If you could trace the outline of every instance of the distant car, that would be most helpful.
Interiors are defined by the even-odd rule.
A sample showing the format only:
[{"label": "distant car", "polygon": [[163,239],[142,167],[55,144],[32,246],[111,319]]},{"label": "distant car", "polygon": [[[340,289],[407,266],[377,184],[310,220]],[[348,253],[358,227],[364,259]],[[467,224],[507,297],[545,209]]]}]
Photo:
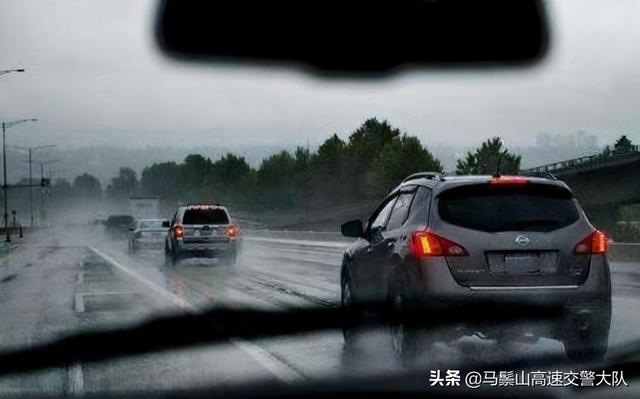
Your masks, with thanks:
[{"label": "distant car", "polygon": [[[540,326],[504,325],[470,330],[465,326],[449,329],[446,336],[431,335],[426,342],[451,339],[480,332],[484,337],[500,339],[524,338],[528,341],[543,336],[562,340],[568,359],[602,358],[607,350],[611,315],[611,294],[610,271],[606,256],[608,242],[606,236],[591,225],[567,184],[552,178],[513,176],[443,176],[434,172],[411,175],[385,198],[364,226],[358,219],[341,225],[343,235],[359,238],[345,251],[341,274],[342,306],[382,300],[399,309],[422,303],[449,305],[481,299],[522,301],[558,306],[566,311],[566,317]],[[423,333],[393,324],[390,329],[392,346],[400,356],[412,355],[425,340]],[[347,345],[356,337],[354,329],[344,328]]]},{"label": "distant car", "polygon": [[176,265],[181,259],[190,258],[216,258],[223,264],[235,264],[239,242],[239,229],[232,221],[227,209],[220,205],[199,204],[179,207],[170,223],[170,228],[165,241],[165,253],[168,261]]},{"label": "distant car", "polygon": [[129,231],[129,228],[133,226],[135,221],[132,215],[112,215],[108,217],[105,223],[105,227],[107,234],[108,234],[115,238],[126,238]]},{"label": "distant car", "polygon": [[130,228],[129,245],[128,243],[129,251],[133,253],[142,248],[162,248],[168,231],[169,221],[164,219],[141,219],[136,222],[134,226]]}]

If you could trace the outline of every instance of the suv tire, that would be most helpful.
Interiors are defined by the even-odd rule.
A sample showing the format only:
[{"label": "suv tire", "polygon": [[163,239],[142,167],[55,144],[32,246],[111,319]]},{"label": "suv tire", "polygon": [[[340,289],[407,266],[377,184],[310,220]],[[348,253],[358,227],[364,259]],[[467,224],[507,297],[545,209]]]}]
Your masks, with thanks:
[{"label": "suv tire", "polygon": [[[388,327],[391,349],[398,359],[403,363],[409,363],[415,359],[420,353],[420,345],[423,340],[424,335],[423,331],[405,320],[390,320]],[[387,297],[387,303],[393,311],[401,312],[409,307],[413,305],[404,285],[400,272],[393,273],[389,283]]]},{"label": "suv tire", "polygon": [[593,313],[583,318],[577,317],[569,320],[563,340],[565,355],[570,361],[581,362],[585,361],[602,360],[606,353],[608,348],[611,313],[610,305],[601,310]]},{"label": "suv tire", "polygon": [[[341,280],[341,308],[346,309],[350,307],[353,303],[353,291],[351,283],[348,277],[343,277]],[[342,325],[342,332],[345,346],[349,348],[355,346],[357,341],[358,335],[357,328],[350,326]]]},{"label": "suv tire", "polygon": [[237,251],[234,249],[220,256],[219,261],[224,265],[230,266],[235,265],[235,264],[237,260]]}]

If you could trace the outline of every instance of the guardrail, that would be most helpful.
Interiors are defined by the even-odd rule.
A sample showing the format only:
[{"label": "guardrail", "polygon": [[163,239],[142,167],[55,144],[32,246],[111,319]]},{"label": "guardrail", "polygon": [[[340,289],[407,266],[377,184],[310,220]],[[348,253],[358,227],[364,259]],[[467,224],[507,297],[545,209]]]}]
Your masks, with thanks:
[{"label": "guardrail", "polygon": [[597,166],[602,166],[610,163],[614,163],[618,161],[631,159],[640,158],[640,146],[636,145],[632,147],[632,151],[621,153],[611,152],[609,155],[601,153],[581,157],[567,160],[560,161],[527,169],[524,171],[531,173],[555,172],[576,169],[589,168]]}]

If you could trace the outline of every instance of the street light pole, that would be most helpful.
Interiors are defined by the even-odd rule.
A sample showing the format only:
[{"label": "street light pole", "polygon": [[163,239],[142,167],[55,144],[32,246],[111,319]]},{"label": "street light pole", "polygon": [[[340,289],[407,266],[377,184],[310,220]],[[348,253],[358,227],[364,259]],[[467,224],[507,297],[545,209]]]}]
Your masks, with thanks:
[{"label": "street light pole", "polygon": [[37,119],[24,119],[8,122],[2,122],[2,131],[3,161],[3,182],[4,204],[4,211],[5,237],[5,242],[11,242],[10,231],[8,224],[8,195],[7,172],[6,149],[6,129],[18,124],[25,122],[30,122],[37,121]]},{"label": "street light pole", "polygon": [[34,222],[33,201],[33,190],[32,183],[33,185],[32,172],[32,149],[33,148],[29,147],[29,187],[30,209],[30,227],[33,228],[34,226]]},{"label": "street light pole", "polygon": [[5,126],[5,122],[3,122],[2,125],[3,150],[3,185],[4,207],[4,212],[3,217],[6,236],[5,238],[5,242],[11,242],[10,234],[8,224],[8,217],[7,180],[6,152],[5,137],[6,136],[5,132],[6,128]]}]

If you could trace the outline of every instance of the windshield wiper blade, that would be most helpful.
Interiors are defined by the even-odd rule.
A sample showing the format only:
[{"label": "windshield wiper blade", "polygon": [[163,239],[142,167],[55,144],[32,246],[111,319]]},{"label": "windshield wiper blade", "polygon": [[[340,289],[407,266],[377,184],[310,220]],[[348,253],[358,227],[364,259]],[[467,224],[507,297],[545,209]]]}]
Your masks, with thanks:
[{"label": "windshield wiper blade", "polygon": [[51,342],[10,351],[0,352],[0,376],[68,365],[78,362],[93,362],[172,349],[224,342],[231,339],[256,339],[349,327],[373,327],[385,325],[390,321],[409,321],[417,327],[427,329],[462,323],[513,322],[528,320],[554,320],[563,316],[562,309],[545,305],[516,302],[476,300],[473,304],[434,307],[427,303],[400,311],[391,309],[386,302],[364,304],[346,309],[340,308],[317,307],[286,310],[263,310],[215,308],[200,313],[175,315],[155,318],[138,325],[104,331],[92,331],[77,333]]}]

